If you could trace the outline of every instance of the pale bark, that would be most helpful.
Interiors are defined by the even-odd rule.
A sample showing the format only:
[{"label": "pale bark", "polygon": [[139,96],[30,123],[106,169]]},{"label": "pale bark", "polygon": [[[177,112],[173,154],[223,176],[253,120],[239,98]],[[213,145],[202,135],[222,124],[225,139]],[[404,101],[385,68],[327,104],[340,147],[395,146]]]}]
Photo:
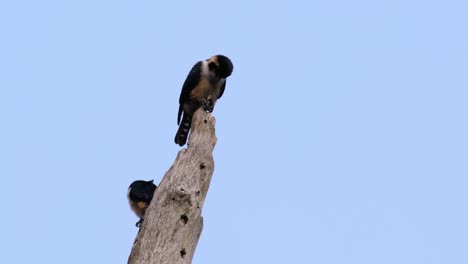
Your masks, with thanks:
[{"label": "pale bark", "polygon": [[216,143],[215,128],[215,118],[210,114],[200,109],[194,114],[187,148],[180,150],[174,163],[168,171],[157,188],[153,199],[146,212],[145,219],[136,238],[128,260],[129,264],[190,264],[203,227],[202,209],[214,169],[214,162],[212,152]]}]

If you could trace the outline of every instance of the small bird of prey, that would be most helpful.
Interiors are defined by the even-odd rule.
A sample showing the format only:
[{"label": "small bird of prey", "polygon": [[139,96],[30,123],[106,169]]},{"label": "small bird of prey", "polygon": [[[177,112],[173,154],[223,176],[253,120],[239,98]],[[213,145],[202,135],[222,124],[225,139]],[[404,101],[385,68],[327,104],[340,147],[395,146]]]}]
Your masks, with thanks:
[{"label": "small bird of prey", "polygon": [[155,191],[157,187],[153,182],[153,180],[148,181],[139,180],[135,181],[129,186],[127,195],[130,206],[132,210],[140,219],[136,224],[136,227],[140,227],[145,215],[146,210],[150,203],[153,197]]},{"label": "small bird of prey", "polygon": [[204,110],[211,113],[217,100],[221,98],[224,92],[226,84],[226,78],[232,74],[233,69],[233,65],[231,61],[228,57],[221,55],[216,55],[206,60],[197,62],[192,68],[185,81],[182,88],[179,100],[179,107],[177,124],[180,125],[175,138],[175,143],[182,146],[186,143],[192,120],[193,115],[197,109],[201,106],[205,109]]}]

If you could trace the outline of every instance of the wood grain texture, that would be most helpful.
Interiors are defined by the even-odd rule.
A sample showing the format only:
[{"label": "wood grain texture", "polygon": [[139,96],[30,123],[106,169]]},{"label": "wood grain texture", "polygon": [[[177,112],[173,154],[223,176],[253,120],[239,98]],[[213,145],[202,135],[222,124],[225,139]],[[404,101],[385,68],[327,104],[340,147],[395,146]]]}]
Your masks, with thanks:
[{"label": "wood grain texture", "polygon": [[200,109],[193,115],[192,127],[187,148],[182,149],[178,154],[174,163],[166,173],[156,191],[154,197],[147,210],[145,219],[135,240],[128,260],[128,264],[191,264],[195,249],[202,231],[203,223],[203,218],[201,214],[204,202],[214,170],[214,162],[212,153],[217,140],[215,133],[215,118],[210,114]]}]

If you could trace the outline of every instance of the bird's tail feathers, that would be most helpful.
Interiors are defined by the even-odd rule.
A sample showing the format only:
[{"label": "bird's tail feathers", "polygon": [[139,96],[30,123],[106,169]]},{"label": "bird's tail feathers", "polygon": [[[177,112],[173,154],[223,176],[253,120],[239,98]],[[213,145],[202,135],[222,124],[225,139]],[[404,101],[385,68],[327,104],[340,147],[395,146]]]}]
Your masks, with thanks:
[{"label": "bird's tail feathers", "polygon": [[192,120],[192,116],[185,113],[183,115],[182,121],[180,124],[179,128],[175,137],[175,143],[182,147],[186,143],[188,136],[191,125]]}]

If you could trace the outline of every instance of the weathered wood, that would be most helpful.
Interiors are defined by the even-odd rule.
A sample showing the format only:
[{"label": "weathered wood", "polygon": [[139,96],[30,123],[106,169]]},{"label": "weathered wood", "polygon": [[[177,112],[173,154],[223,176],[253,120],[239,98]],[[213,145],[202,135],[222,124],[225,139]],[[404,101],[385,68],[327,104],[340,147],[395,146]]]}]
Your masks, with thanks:
[{"label": "weathered wood", "polygon": [[188,142],[188,147],[180,150],[174,163],[165,175],[157,189],[151,203],[146,212],[145,219],[133,245],[128,261],[129,264],[190,264],[203,227],[203,219],[201,213],[204,202],[214,170],[214,162],[212,152],[217,140],[215,134],[215,118],[210,114],[200,109],[194,114],[191,132]]}]

